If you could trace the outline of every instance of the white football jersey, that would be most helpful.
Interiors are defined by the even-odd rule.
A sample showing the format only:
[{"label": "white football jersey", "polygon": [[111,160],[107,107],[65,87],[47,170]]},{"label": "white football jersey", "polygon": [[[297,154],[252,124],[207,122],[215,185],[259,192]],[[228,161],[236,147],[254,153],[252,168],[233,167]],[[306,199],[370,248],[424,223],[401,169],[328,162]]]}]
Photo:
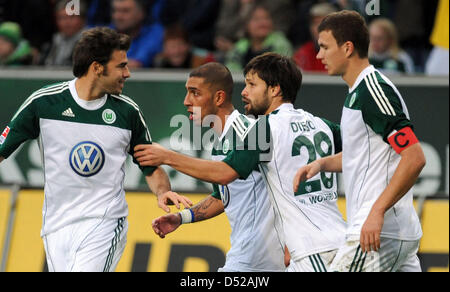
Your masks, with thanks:
[{"label": "white football jersey", "polygon": [[336,175],[329,173],[321,173],[301,184],[296,194],[293,190],[293,182],[295,174],[299,168],[321,157],[335,154],[336,150],[340,143],[339,127],[327,121],[316,117],[302,110],[296,110],[291,103],[285,103],[272,113],[258,120],[257,124],[243,134],[246,151],[235,151],[223,160],[239,173],[241,177],[246,178],[254,167],[258,164],[266,183],[268,192],[275,214],[275,229],[280,240],[287,245],[292,259],[296,261],[309,255],[337,249],[344,240],[346,225],[337,206],[337,196]]},{"label": "white football jersey", "polygon": [[[394,85],[383,75],[372,66],[368,66],[359,76],[353,87],[349,91],[342,113],[341,127],[343,144],[343,172],[347,209],[348,229],[347,233],[348,237],[358,238],[362,227],[373,205],[389,183],[402,157],[394,151],[386,140],[392,133],[405,127],[412,127],[407,109],[402,97]],[[413,205],[413,193],[411,188],[402,199],[386,212],[381,236],[401,240],[416,240],[422,237],[421,225]]]},{"label": "white football jersey", "polygon": [[[31,139],[38,139],[42,157],[45,177],[42,236],[57,230],[69,224],[88,218],[102,218],[117,219],[128,216],[128,211],[123,184],[125,175],[124,168],[127,156],[133,153],[134,145],[151,143],[151,138],[141,112],[135,103],[127,97],[107,95],[102,98],[89,102],[80,99],[75,88],[75,80],[42,88],[30,96],[19,109],[8,126],[9,132],[0,147],[0,155],[6,158],[25,141]],[[152,174],[155,167],[141,168],[146,175]]]},{"label": "white football jersey", "polygon": [[[226,214],[232,230],[230,238],[231,247],[227,254],[224,270],[244,272],[255,272],[284,271],[284,247],[277,237],[274,222],[274,212],[268,197],[265,184],[258,169],[253,170],[247,179],[238,179],[225,186],[214,185],[214,192],[212,196],[223,201]],[[212,151],[212,160],[221,161],[231,152],[235,151],[240,142],[235,143],[239,138],[238,132],[242,133],[257,122],[235,111],[226,120],[223,133],[216,142]]]}]

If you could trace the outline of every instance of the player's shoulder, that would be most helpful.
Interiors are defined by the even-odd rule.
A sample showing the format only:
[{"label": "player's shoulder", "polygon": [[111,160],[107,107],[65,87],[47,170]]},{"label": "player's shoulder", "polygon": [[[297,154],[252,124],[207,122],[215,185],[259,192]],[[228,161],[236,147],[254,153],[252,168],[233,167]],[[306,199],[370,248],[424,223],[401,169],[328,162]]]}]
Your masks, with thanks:
[{"label": "player's shoulder", "polygon": [[121,110],[126,110],[136,112],[140,112],[140,108],[136,102],[131,98],[125,95],[121,94],[112,94],[108,95],[109,98],[117,107],[123,109]]},{"label": "player's shoulder", "polygon": [[35,91],[29,96],[27,100],[33,99],[34,100],[47,96],[53,96],[58,95],[68,90],[69,90],[69,83],[70,82],[67,81],[63,82],[55,83],[48,85],[44,86],[39,89]]},{"label": "player's shoulder", "polygon": [[35,91],[29,96],[25,100],[22,104],[18,112],[30,106],[30,105],[34,105],[38,104],[41,106],[45,106],[49,103],[47,101],[50,99],[54,100],[54,97],[58,98],[67,91],[69,91],[69,82],[67,81],[65,82],[61,82],[48,85],[44,86],[39,89]]},{"label": "player's shoulder", "polygon": [[240,113],[239,114],[232,116],[231,126],[236,135],[242,140],[244,140],[251,129],[256,125],[257,121],[257,120]]},{"label": "player's shoulder", "polygon": [[369,101],[381,102],[387,99],[391,100],[392,99],[396,100],[401,96],[393,83],[385,76],[380,72],[375,70],[365,75],[363,79],[357,88],[355,92],[360,100],[364,102]]}]

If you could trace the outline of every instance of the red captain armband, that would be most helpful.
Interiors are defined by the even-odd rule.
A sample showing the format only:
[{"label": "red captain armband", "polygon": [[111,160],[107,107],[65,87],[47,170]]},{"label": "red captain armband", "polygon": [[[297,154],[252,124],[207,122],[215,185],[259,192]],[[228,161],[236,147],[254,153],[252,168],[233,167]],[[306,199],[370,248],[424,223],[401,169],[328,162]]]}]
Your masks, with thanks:
[{"label": "red captain armband", "polygon": [[404,150],[415,144],[419,142],[417,138],[414,133],[410,127],[406,127],[400,130],[396,131],[395,131],[388,137],[388,141],[389,143],[395,151],[399,154]]}]

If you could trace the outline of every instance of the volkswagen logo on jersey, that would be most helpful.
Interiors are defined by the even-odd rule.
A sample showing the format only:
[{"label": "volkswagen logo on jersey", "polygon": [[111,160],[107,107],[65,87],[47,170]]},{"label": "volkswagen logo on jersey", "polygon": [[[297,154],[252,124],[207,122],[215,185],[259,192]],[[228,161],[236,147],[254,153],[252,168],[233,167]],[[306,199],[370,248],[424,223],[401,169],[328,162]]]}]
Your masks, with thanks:
[{"label": "volkswagen logo on jersey", "polygon": [[228,187],[226,186],[219,185],[219,189],[222,201],[224,205],[224,209],[225,208],[228,206],[230,199],[230,193]]},{"label": "volkswagen logo on jersey", "polygon": [[70,164],[73,170],[79,175],[85,177],[89,177],[95,175],[100,172],[104,164],[105,160],[105,156],[103,151],[99,145],[93,142],[86,141],[78,144],[73,148],[70,154]]}]

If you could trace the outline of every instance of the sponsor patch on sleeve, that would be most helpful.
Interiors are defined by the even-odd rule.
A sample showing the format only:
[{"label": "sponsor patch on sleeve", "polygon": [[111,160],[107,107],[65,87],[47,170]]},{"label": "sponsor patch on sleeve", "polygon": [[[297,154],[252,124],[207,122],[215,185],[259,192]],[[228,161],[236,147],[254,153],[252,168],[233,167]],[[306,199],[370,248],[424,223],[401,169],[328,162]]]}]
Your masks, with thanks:
[{"label": "sponsor patch on sleeve", "polygon": [[0,145],[2,145],[6,139],[10,131],[10,128],[7,126],[3,132],[0,137]]},{"label": "sponsor patch on sleeve", "polygon": [[393,131],[389,137],[388,136],[388,141],[389,143],[395,151],[399,154],[404,150],[413,145],[419,142],[416,136],[410,127],[406,127],[402,129],[397,131]]}]

